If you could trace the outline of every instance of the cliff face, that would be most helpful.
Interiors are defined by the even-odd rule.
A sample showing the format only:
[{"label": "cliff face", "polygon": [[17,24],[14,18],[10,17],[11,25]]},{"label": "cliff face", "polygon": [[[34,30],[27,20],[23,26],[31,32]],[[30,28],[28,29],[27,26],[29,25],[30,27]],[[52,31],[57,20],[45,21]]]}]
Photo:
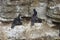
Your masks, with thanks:
[{"label": "cliff face", "polygon": [[[22,22],[22,25],[17,25],[17,26],[16,25],[14,29],[11,29],[11,25],[13,24],[11,22],[9,23],[10,22],[4,23],[4,22],[0,22],[0,38],[1,40],[22,40],[22,39],[26,39],[26,40],[34,40],[34,39],[37,39],[38,40],[38,38],[41,38],[41,40],[45,40],[46,37],[46,40],[53,40],[54,39],[54,37],[58,37],[59,35],[58,34],[59,34],[59,30],[56,29],[54,28],[51,28],[53,26],[55,27],[55,25],[52,24],[48,24],[51,23],[51,19],[54,20],[58,21],[56,18],[58,18],[60,22],[60,13],[59,13],[60,11],[59,10],[60,10],[60,2],[56,0],[53,0],[53,2],[49,1],[49,4],[48,4],[48,0],[0,0],[0,19],[1,21],[11,21],[18,16],[18,14],[21,14],[21,16],[24,16],[24,17],[31,17],[33,13],[33,9],[36,9],[36,10],[38,14],[37,15],[38,18],[45,19],[45,20],[43,20],[43,22],[42,23],[34,23],[34,25],[33,26],[31,26],[31,21],[29,20],[28,21],[24,19]],[[50,19],[46,17],[46,15],[50,17],[51,16],[51,18]],[[52,19],[52,18],[55,18],[55,19]],[[48,21],[47,23],[46,21]],[[48,10],[47,7],[48,7]],[[57,14],[59,14],[57,15]],[[45,20],[47,20],[45,21]],[[59,15],[59,16],[58,15]],[[48,19],[49,19],[49,20]],[[57,27],[57,26],[56,27]],[[50,38],[50,39],[49,39]]]},{"label": "cliff face", "polygon": [[[31,17],[33,13],[33,10],[35,8],[38,11],[38,17],[41,18],[41,15],[44,15],[45,11],[44,11],[46,9],[46,4],[44,0],[3,0],[1,1],[2,5],[1,5],[1,9],[0,10],[2,11],[0,13],[1,15],[0,16],[1,18],[3,18],[3,19],[6,18],[7,19],[8,18],[8,19],[12,19],[18,16],[17,16],[20,12],[21,16]],[[41,1],[42,3],[39,3]],[[42,10],[40,10],[41,8]],[[40,13],[39,11],[41,11]],[[13,15],[15,15],[13,16]],[[44,3],[43,2],[44,2]],[[45,3],[45,4],[44,3]],[[44,5],[44,6],[43,5]],[[43,6],[43,7],[42,6]],[[38,11],[39,10],[39,11]],[[43,13],[42,12],[43,12]],[[41,14],[42,13],[42,14]],[[17,15],[16,15],[17,14]],[[43,17],[43,16],[42,17]]]},{"label": "cliff face", "polygon": [[30,8],[33,1],[31,0],[0,0],[1,4],[0,2],[0,17],[2,18],[6,18],[11,19],[16,18],[19,13],[23,16],[29,16],[27,17],[31,16],[31,15],[30,11],[31,12]]},{"label": "cliff face", "polygon": [[[48,11],[47,16],[50,17],[51,20],[55,22],[60,22],[59,20],[60,20],[59,16],[60,18],[60,1],[56,0],[53,0],[49,2],[48,7]],[[58,7],[58,5],[59,5],[59,6]]]},{"label": "cliff face", "polygon": [[[21,16],[31,17],[33,13],[33,11],[34,7],[37,11],[38,15],[37,14],[38,18],[45,19],[46,19],[46,15],[47,13],[48,15],[47,16],[51,17],[49,16],[54,17],[53,21],[54,20],[56,19],[54,18],[58,18],[59,20],[60,15],[56,15],[53,13],[57,13],[58,14],[59,13],[56,9],[57,6],[59,9],[58,10],[60,11],[60,5],[59,7],[60,1],[58,0],[51,0],[53,1],[49,0],[51,1],[45,0],[0,0],[0,15],[1,13],[0,17],[4,19],[4,18],[8,19],[6,18],[10,19],[8,20],[16,18],[18,15],[19,14],[21,14]],[[50,12],[51,10],[50,9],[52,9],[53,9],[53,11],[50,15]],[[49,9],[46,9],[48,8],[46,7],[51,8]],[[47,11],[47,10],[49,10],[49,12]],[[49,1],[49,5],[48,3]],[[58,19],[57,21],[59,21]],[[13,17],[13,15],[14,15],[14,16]],[[52,15],[53,16],[51,16],[51,15]],[[56,17],[56,16],[57,16],[58,17]]]}]

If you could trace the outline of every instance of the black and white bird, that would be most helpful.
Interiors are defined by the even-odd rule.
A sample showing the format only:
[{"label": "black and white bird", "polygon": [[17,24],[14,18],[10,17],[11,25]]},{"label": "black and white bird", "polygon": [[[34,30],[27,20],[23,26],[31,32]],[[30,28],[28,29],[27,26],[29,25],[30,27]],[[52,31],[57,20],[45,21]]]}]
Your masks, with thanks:
[{"label": "black and white bird", "polygon": [[31,25],[33,26],[36,21],[37,16],[37,12],[34,8],[33,10],[34,14],[32,15],[31,20]]},{"label": "black and white bird", "polygon": [[34,14],[32,15],[31,20],[31,26],[33,26],[35,22],[36,23],[39,22],[37,23],[42,23],[42,19],[38,18],[37,16],[37,12],[34,8],[33,10]]},{"label": "black and white bird", "polygon": [[18,17],[16,17],[13,21],[11,28],[13,28],[17,25],[22,25],[22,23],[20,17],[21,17],[19,13]]}]

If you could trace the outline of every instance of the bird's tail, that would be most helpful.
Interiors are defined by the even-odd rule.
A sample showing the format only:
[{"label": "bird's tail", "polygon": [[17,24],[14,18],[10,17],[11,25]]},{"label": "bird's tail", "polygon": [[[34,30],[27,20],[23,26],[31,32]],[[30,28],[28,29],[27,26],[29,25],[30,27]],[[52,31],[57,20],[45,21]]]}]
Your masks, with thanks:
[{"label": "bird's tail", "polygon": [[11,28],[13,29],[15,26],[15,24],[12,24]]}]

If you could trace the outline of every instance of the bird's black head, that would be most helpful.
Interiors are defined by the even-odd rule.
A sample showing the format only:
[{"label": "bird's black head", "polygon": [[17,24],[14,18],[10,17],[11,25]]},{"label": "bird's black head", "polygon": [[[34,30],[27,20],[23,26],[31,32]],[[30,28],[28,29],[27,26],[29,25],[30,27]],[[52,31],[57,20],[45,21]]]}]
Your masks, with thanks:
[{"label": "bird's black head", "polygon": [[37,14],[37,13],[36,9],[33,9],[34,13],[33,16],[36,16]]},{"label": "bird's black head", "polygon": [[33,11],[36,11],[36,9],[33,9]]},{"label": "bird's black head", "polygon": [[21,16],[21,14],[19,14],[17,18],[20,18]]}]

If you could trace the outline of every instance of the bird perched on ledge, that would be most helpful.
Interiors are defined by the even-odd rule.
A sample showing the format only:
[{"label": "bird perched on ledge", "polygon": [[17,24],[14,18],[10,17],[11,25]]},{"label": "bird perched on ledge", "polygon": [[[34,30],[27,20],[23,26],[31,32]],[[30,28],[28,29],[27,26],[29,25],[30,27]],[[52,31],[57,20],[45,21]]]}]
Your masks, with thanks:
[{"label": "bird perched on ledge", "polygon": [[13,21],[11,28],[13,28],[17,25],[22,25],[21,18],[20,20],[21,16],[19,13],[18,17],[16,17]]},{"label": "bird perched on ledge", "polygon": [[33,24],[37,22],[39,23],[43,22],[41,21],[43,20],[37,17],[37,12],[34,8],[33,10],[34,14],[32,15],[31,20],[31,26],[35,25]]}]

